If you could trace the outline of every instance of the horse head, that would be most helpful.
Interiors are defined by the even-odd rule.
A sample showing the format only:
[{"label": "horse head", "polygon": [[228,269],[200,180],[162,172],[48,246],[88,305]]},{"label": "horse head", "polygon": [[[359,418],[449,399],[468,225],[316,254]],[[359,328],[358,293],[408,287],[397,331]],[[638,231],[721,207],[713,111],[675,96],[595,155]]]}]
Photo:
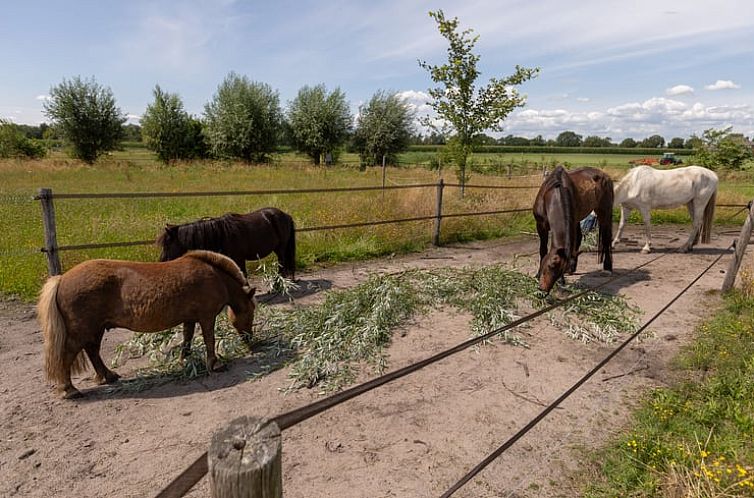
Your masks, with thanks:
[{"label": "horse head", "polygon": [[181,243],[178,236],[179,225],[166,224],[164,231],[157,240],[157,243],[161,248],[160,262],[170,261],[179,257],[184,254],[186,250]]},{"label": "horse head", "polygon": [[243,335],[245,334],[249,339],[251,336],[256,304],[254,297],[256,291],[256,287],[250,287],[248,284],[243,286],[243,290],[245,297],[242,302],[234,304],[235,308],[231,307],[228,308],[228,316],[233,326]]},{"label": "horse head", "polygon": [[566,271],[573,265],[572,258],[569,258],[564,248],[551,248],[541,261],[539,272],[539,290],[545,293],[549,293],[557,281],[562,278]]}]

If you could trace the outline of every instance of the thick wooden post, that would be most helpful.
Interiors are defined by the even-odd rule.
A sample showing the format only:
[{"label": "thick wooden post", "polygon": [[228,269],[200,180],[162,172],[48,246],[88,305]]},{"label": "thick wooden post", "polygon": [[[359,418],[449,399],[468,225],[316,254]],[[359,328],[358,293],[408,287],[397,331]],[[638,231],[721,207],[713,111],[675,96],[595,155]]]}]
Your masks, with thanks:
[{"label": "thick wooden post", "polygon": [[40,201],[42,209],[45,244],[44,251],[46,255],[48,267],[48,274],[51,276],[62,274],[62,267],[60,262],[56,234],[56,224],[52,190],[48,188],[40,188],[38,191],[38,198]]},{"label": "thick wooden post", "polygon": [[433,246],[440,246],[440,235],[442,212],[442,204],[444,184],[444,180],[441,178],[438,183],[437,187],[436,198],[436,206],[434,227],[433,238]]},{"label": "thick wooden post", "polygon": [[262,418],[243,416],[234,420],[225,428],[216,432],[212,437],[210,449],[207,457],[211,494],[213,498],[283,498],[282,485],[281,433],[277,424]]},{"label": "thick wooden post", "polygon": [[722,292],[729,292],[734,286],[736,277],[743,259],[744,254],[748,245],[751,235],[753,225],[754,209],[754,205],[750,205],[749,211],[736,243],[734,258],[730,261],[722,287]]}]

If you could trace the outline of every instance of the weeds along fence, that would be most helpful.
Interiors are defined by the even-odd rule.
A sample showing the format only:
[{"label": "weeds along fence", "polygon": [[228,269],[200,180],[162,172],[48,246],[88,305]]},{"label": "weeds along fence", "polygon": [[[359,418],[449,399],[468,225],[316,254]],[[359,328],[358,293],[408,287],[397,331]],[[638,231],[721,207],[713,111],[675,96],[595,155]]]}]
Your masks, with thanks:
[{"label": "weeds along fence", "polygon": [[[209,450],[199,457],[167,486],[157,494],[157,498],[176,498],[184,496],[200,479],[209,474],[211,492],[213,497],[251,497],[278,498],[283,496],[282,473],[282,432],[338,405],[388,383],[401,378],[531,320],[627,276],[669,254],[664,253],[621,274],[611,277],[595,287],[579,292],[505,325],[420,361],[312,403],[269,419],[247,416],[239,417],[213,435]],[[735,244],[724,250],[700,273],[637,330],[523,427],[443,493],[442,498],[451,496],[532,429],[552,411],[599,371],[669,308],[726,255]]]},{"label": "weeds along fence", "polygon": [[[307,233],[408,223],[432,221],[431,242],[436,246],[441,244],[442,219],[448,219],[522,213],[531,211],[529,207],[503,209],[447,212],[443,194],[447,188],[460,189],[463,185],[456,183],[446,183],[440,178],[437,183],[415,183],[411,184],[331,188],[218,191],[165,192],[97,193],[55,193],[49,188],[40,188],[34,199],[41,202],[44,236],[44,246],[40,249],[46,255],[48,275],[60,275],[63,270],[60,258],[60,252],[123,247],[154,245],[154,239],[59,245],[55,200],[74,199],[134,199],[157,198],[287,195],[324,194],[332,195],[359,192],[383,192],[413,189],[427,189],[435,192],[434,212],[430,214],[387,219],[367,220],[345,223],[297,227],[297,233]],[[531,193],[540,185],[494,185],[466,184],[463,188],[470,190],[484,189],[517,192],[509,198],[519,201],[524,200],[530,205]]]}]

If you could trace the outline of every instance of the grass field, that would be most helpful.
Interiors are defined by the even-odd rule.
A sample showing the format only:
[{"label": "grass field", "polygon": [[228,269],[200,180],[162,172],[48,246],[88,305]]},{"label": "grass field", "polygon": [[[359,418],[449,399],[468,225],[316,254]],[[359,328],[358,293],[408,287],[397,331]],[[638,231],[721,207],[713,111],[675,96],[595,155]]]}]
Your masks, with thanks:
[{"label": "grass field", "polygon": [[629,496],[634,497],[713,497],[754,496],[754,301],[751,296],[751,279],[746,277],[749,294],[736,293],[726,298],[724,310],[698,328],[696,341],[682,353],[677,362],[684,381],[672,387],[656,389],[649,393],[635,414],[632,425],[610,446],[593,456],[596,475],[585,476],[587,483],[584,496],[593,497]]},{"label": "grass field", "polygon": [[[40,205],[31,199],[39,187],[51,187],[54,193],[92,192],[201,191],[331,187],[376,186],[382,183],[381,167],[361,171],[356,166],[314,167],[306,164],[304,157],[289,153],[276,156],[272,165],[250,166],[241,163],[201,161],[170,166],[158,164],[148,150],[142,147],[115,152],[92,167],[66,158],[60,151],[41,161],[0,160],[0,295],[33,300],[46,274],[46,261],[38,249],[44,245]],[[294,215],[298,227],[305,227],[431,215],[435,212],[435,187],[379,192],[137,199],[55,200],[58,243],[63,245],[155,239],[165,223],[180,223],[233,211],[244,212],[266,206],[276,206]],[[321,262],[360,259],[421,249],[430,244],[432,221],[427,221],[344,230],[302,233],[298,238],[297,266],[304,267]],[[617,177],[627,168],[631,156],[582,154],[548,158],[541,154],[491,154],[474,156],[475,164],[503,165],[514,159],[513,175],[527,173],[533,176],[520,177],[472,172],[471,184],[540,184],[541,163],[602,166]],[[443,219],[443,242],[501,237],[534,231],[531,215],[519,214]],[[492,190],[470,189],[462,199],[457,188],[445,189],[443,213],[487,211],[530,206],[536,190]],[[62,252],[64,270],[85,259],[101,257],[156,261],[158,251],[152,246]],[[456,182],[455,172],[447,167],[440,172],[417,166],[388,168],[386,184],[435,183],[441,174],[447,182]],[[718,203],[740,203],[754,197],[754,187],[741,186],[754,182],[744,176],[723,183]],[[652,222],[688,222],[684,209],[657,213]],[[406,153],[400,162],[421,162],[420,153]],[[356,164],[357,156],[346,154],[340,160]],[[717,218],[726,218],[735,210],[720,210]]]}]

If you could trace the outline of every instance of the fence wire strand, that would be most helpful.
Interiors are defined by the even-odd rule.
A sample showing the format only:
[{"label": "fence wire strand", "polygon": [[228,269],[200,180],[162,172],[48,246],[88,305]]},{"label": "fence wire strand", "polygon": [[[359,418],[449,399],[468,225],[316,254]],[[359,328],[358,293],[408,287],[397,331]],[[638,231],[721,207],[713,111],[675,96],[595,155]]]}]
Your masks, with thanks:
[{"label": "fence wire strand", "polygon": [[681,297],[716,264],[725,255],[729,252],[734,245],[732,244],[722,253],[674,297],[636,331],[573,385],[515,434],[482,461],[446,491],[440,498],[448,498],[468,482],[527,433],[582,385],[601,369],[639,335]]}]

